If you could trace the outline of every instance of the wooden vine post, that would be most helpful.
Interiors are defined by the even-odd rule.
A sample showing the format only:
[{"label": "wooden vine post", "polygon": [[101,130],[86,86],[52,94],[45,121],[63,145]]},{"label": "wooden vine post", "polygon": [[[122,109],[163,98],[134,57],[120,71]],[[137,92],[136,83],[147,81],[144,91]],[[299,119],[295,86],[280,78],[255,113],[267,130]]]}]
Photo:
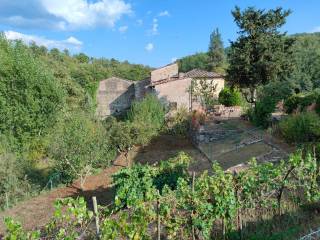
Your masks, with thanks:
[{"label": "wooden vine post", "polygon": [[[195,189],[194,191],[195,183],[195,173],[193,170],[192,177],[192,204],[194,204],[194,193]],[[191,220],[192,222],[192,240],[195,240],[195,230],[194,226],[193,221],[194,210],[192,210]]]},{"label": "wooden vine post", "polygon": [[95,217],[96,233],[98,239],[100,239],[100,233],[99,218],[98,211],[97,200],[95,196],[92,197],[93,202],[94,212]]},{"label": "wooden vine post", "polygon": [[6,203],[6,209],[9,209],[9,200],[7,192],[5,193]]},{"label": "wooden vine post", "polygon": [[161,228],[160,213],[160,194],[158,189],[157,205],[157,239],[160,240],[161,240]]},{"label": "wooden vine post", "polygon": [[[242,220],[241,205],[240,205],[237,210],[237,227],[238,233],[240,237],[240,240],[242,240]],[[237,174],[237,172],[234,172],[234,177],[233,175],[235,182],[236,198],[236,199],[239,204],[240,200],[240,191],[238,183]]]}]

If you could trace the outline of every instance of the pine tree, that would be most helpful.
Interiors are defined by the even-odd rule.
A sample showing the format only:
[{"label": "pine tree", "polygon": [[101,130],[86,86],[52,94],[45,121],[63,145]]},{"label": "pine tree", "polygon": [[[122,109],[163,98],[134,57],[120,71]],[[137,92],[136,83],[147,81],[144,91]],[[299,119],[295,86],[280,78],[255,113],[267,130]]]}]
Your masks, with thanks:
[{"label": "pine tree", "polygon": [[210,70],[217,72],[224,73],[225,57],[225,55],[223,43],[221,37],[221,35],[218,28],[217,28],[211,33],[210,37],[210,41],[209,45],[208,54],[210,58]]},{"label": "pine tree", "polygon": [[227,78],[232,84],[248,90],[245,93],[246,100],[250,103],[255,104],[256,100],[256,91],[258,86],[267,84],[271,81],[282,80],[286,78],[292,69],[291,57],[292,51],[293,40],[286,37],[286,33],[280,33],[278,29],[285,24],[286,18],[290,13],[290,11],[286,11],[281,8],[273,9],[267,11],[263,10],[258,10],[252,7],[250,7],[241,12],[239,7],[236,7],[232,14],[238,27],[240,28],[238,40],[231,42],[230,50],[228,55],[229,65],[227,72]]}]

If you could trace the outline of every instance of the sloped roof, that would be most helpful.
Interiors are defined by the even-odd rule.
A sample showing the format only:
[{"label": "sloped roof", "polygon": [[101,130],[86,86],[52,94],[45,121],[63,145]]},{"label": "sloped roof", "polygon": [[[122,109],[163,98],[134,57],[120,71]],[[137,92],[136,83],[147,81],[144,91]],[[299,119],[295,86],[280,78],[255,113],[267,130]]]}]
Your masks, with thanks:
[{"label": "sloped roof", "polygon": [[221,78],[224,77],[220,74],[213,72],[209,72],[204,70],[198,69],[194,69],[190,71],[186,73],[185,73],[184,77],[197,78]]},{"label": "sloped roof", "polygon": [[129,84],[133,84],[134,82],[133,81],[121,78],[112,76],[113,77],[110,77],[106,79],[100,80],[103,81],[120,81],[125,82]]}]

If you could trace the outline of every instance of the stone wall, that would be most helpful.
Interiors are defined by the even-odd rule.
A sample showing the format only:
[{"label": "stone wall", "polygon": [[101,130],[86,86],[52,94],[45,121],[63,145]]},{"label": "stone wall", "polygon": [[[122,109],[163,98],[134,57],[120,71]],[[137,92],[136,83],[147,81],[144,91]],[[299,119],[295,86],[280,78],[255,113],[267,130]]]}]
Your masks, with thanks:
[{"label": "stone wall", "polygon": [[174,63],[175,64],[168,65],[164,67],[154,70],[151,73],[151,82],[155,82],[161,80],[169,78],[173,76],[178,75],[179,70],[178,69],[178,64]]},{"label": "stone wall", "polygon": [[[194,110],[200,108],[200,104],[194,97],[191,104],[191,99],[190,90],[192,79],[190,78],[183,78],[181,79],[177,79],[173,81],[169,81],[165,83],[161,84],[155,85],[155,91],[158,97],[158,98],[167,103],[175,103],[177,104],[177,108],[182,107],[186,107],[189,111]],[[216,84],[216,97],[218,97],[219,92],[223,89],[224,85],[224,79],[209,79],[206,81],[213,81],[213,84]],[[197,81],[196,79],[195,82]]]},{"label": "stone wall", "polygon": [[227,119],[232,118],[239,118],[242,114],[242,107],[240,106],[233,106],[229,107],[222,105],[215,105],[212,111],[211,115],[212,115],[217,118]]},{"label": "stone wall", "polygon": [[191,79],[189,78],[183,78],[185,79],[181,79],[169,82],[163,84],[155,85],[155,90],[156,94],[161,101],[165,103],[175,103],[177,104],[177,108],[184,107],[190,110],[191,105],[190,104],[190,94],[188,90],[190,87],[191,83]]},{"label": "stone wall", "polygon": [[130,107],[132,102],[135,97],[135,88],[133,83],[129,81],[114,77],[103,80],[99,83],[98,91],[97,96],[97,112],[96,112],[99,117],[104,118],[109,115],[115,115],[119,114]]},{"label": "stone wall", "polygon": [[139,100],[143,99],[143,98],[146,94],[151,93],[151,91],[148,87],[150,83],[150,79],[146,79],[144,80],[135,82],[134,84],[135,92],[135,100]]}]

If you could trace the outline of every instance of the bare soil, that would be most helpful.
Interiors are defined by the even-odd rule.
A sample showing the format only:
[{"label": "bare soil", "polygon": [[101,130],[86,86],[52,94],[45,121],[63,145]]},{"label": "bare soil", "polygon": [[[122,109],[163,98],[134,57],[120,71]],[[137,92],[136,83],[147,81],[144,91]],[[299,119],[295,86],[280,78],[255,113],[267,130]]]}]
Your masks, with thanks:
[{"label": "bare soil", "polygon": [[16,220],[21,222],[22,226],[27,230],[38,229],[48,223],[54,211],[54,201],[60,198],[84,196],[91,203],[91,197],[96,195],[100,205],[106,204],[113,200],[113,190],[111,186],[111,176],[120,169],[125,166],[127,166],[127,161],[123,155],[119,155],[115,161],[114,165],[104,170],[100,173],[96,175],[88,176],[82,191],[78,180],[70,186],[55,189],[49,192],[42,193],[38,196],[21,202],[12,208],[2,212],[0,212],[0,235],[5,232],[5,227],[3,221],[4,217],[11,217]]},{"label": "bare soil", "polygon": [[[50,219],[54,210],[53,205],[55,200],[59,198],[85,196],[90,208],[92,196],[96,196],[99,205],[107,205],[114,200],[114,190],[112,186],[112,175],[124,167],[130,166],[132,162],[144,164],[155,164],[162,160],[165,160],[176,155],[178,152],[183,151],[190,155],[194,160],[190,167],[190,172],[193,171],[200,173],[208,169],[210,173],[212,163],[207,156],[194,147],[187,137],[183,136],[177,136],[165,135],[154,138],[148,146],[134,148],[128,154],[127,158],[123,155],[118,156],[111,167],[105,169],[100,173],[88,177],[83,190],[80,189],[79,180],[70,186],[58,188],[49,192],[43,193],[36,197],[20,202],[14,207],[0,213],[0,240],[1,234],[5,232],[5,228],[3,222],[4,217],[10,216],[16,220],[20,221],[23,227],[28,230],[33,229],[38,229],[45,225]],[[254,155],[260,154],[268,150],[265,145],[258,144],[255,149],[248,148],[241,152],[237,153],[237,157],[231,154],[223,155],[212,160],[218,160],[222,164],[224,168],[241,163],[252,155],[253,152],[257,152]],[[226,151],[237,142],[241,141],[241,136],[240,139],[226,139],[226,142],[218,143],[214,143],[210,145],[211,149],[215,154],[222,151]],[[286,146],[271,137],[264,135],[265,141],[272,141],[274,144]],[[251,126],[245,126],[245,122],[235,122],[237,127],[249,128]],[[233,129],[232,123],[229,127]],[[232,161],[227,159],[233,159]]]},{"label": "bare soil", "polygon": [[132,162],[138,162],[144,164],[154,164],[162,160],[165,160],[177,154],[178,152],[183,151],[191,155],[195,160],[190,167],[190,171],[202,172],[203,170],[210,169],[211,164],[207,158],[191,144],[187,137],[179,136],[168,136],[156,137],[147,147],[138,147],[131,150],[128,154],[127,158],[123,155],[118,156],[111,167],[107,168],[99,174],[88,176],[82,191],[78,180],[70,186],[58,188],[49,192],[45,192],[36,197],[23,201],[10,209],[0,212],[0,237],[5,231],[5,227],[3,221],[4,217],[11,217],[16,220],[20,221],[23,227],[28,230],[41,228],[49,221],[54,211],[54,201],[60,198],[84,196],[91,208],[91,197],[96,195],[99,205],[108,205],[114,200],[114,190],[112,186],[112,175],[124,167],[130,166]]}]

